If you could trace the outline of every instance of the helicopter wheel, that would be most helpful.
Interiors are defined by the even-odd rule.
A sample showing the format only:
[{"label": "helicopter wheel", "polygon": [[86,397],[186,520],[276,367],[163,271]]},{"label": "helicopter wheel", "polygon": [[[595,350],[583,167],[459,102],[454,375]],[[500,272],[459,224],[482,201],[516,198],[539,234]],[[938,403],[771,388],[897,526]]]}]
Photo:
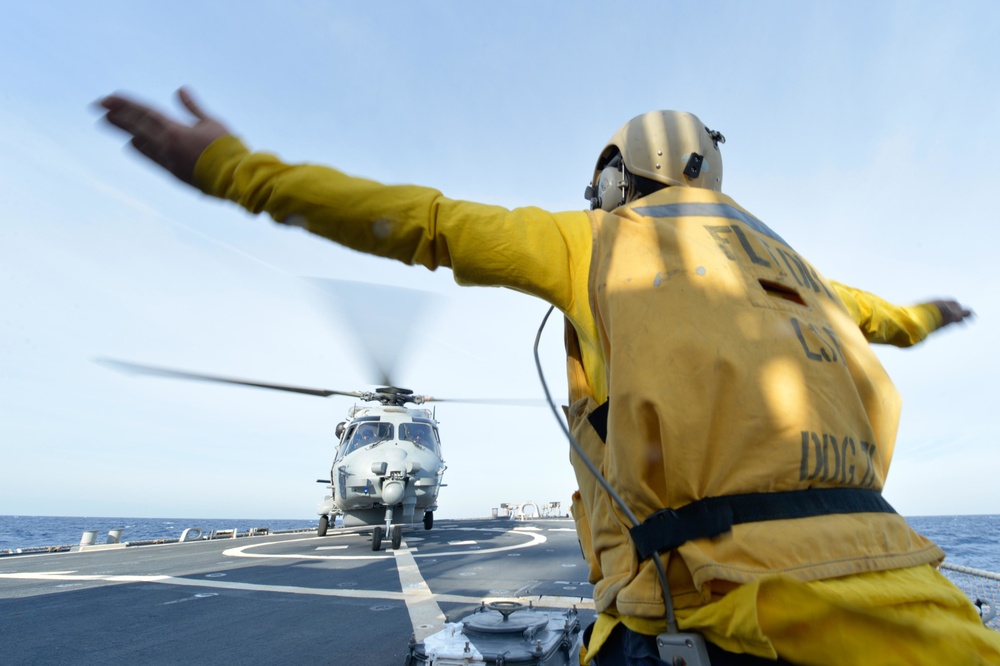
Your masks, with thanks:
[{"label": "helicopter wheel", "polygon": [[424,513],[423,520],[424,530],[431,530],[433,526],[434,521],[433,512],[429,511]]},{"label": "helicopter wheel", "polygon": [[392,530],[392,535],[391,540],[393,550],[400,548],[402,540],[402,525],[395,525]]},{"label": "helicopter wheel", "polygon": [[383,529],[380,525],[373,528],[372,541],[372,551],[379,551],[381,547],[382,537],[383,539]]},{"label": "helicopter wheel", "polygon": [[326,515],[322,515],[319,520],[317,531],[317,536],[321,537],[326,535],[328,530],[329,524],[329,517]]}]

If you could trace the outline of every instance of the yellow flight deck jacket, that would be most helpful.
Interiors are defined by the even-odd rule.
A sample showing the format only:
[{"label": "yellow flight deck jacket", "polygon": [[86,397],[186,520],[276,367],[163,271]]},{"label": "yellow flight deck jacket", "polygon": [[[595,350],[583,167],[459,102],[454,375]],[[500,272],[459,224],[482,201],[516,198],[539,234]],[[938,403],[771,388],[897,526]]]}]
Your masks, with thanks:
[{"label": "yellow flight deck jacket", "polygon": [[[584,449],[641,520],[673,520],[660,510],[695,508],[694,529],[745,507],[718,509],[717,498],[788,499],[769,514],[650,546],[640,562],[626,519],[572,454],[580,486],[572,507],[601,615],[590,646],[592,655],[617,621],[646,634],[663,630],[664,602],[649,556],[664,558],[681,628],[699,631],[725,649],[806,664],[1000,664],[1000,634],[983,628],[970,600],[930,566],[944,558],[939,548],[914,532],[880,498],[891,457],[899,413],[898,395],[866,341],[907,345],[919,342],[942,323],[934,304],[900,308],[866,293],[827,280],[768,227],[723,195],[704,189],[669,187],[615,211],[551,213],[537,208],[506,208],[448,199],[435,190],[413,186],[387,186],[319,166],[285,164],[272,155],[250,152],[232,136],[215,141],[199,159],[194,180],[203,191],[358,250],[430,268],[451,267],[459,284],[504,286],[537,296],[559,308],[566,317],[571,428]],[[794,513],[846,490],[861,505]]]}]

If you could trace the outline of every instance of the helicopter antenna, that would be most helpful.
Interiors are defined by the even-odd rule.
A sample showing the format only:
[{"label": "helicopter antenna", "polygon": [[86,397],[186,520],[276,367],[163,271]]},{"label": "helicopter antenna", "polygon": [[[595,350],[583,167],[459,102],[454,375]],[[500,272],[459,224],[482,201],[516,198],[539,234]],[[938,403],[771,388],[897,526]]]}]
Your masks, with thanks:
[{"label": "helicopter antenna", "polygon": [[[595,465],[586,455],[582,448],[572,435],[554,402],[545,379],[539,355],[539,345],[543,329],[554,308],[552,305],[547,311],[539,327],[535,340],[533,349],[536,368],[549,406],[560,427],[567,438],[572,448],[598,482],[623,512],[633,527],[639,526],[640,522],[618,493],[603,476]],[[669,586],[663,564],[657,553],[652,557],[661,585],[665,600],[667,629],[669,633],[678,633]]]}]

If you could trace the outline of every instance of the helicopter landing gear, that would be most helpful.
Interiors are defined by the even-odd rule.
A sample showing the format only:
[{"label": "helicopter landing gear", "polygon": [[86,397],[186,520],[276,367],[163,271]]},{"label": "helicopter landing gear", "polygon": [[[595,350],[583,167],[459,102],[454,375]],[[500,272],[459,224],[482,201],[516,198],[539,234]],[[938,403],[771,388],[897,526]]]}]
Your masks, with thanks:
[{"label": "helicopter landing gear", "polygon": [[402,525],[397,525],[393,527],[391,540],[392,548],[395,550],[400,548],[402,540]]},{"label": "helicopter landing gear", "polygon": [[433,511],[425,511],[423,518],[423,524],[425,530],[431,530],[434,522]]},{"label": "helicopter landing gear", "polygon": [[379,551],[381,547],[382,537],[383,539],[383,529],[380,525],[373,528],[372,541],[372,551]]},{"label": "helicopter landing gear", "polygon": [[329,517],[326,515],[322,515],[319,520],[317,528],[317,536],[321,537],[326,535],[328,530],[329,524]]}]

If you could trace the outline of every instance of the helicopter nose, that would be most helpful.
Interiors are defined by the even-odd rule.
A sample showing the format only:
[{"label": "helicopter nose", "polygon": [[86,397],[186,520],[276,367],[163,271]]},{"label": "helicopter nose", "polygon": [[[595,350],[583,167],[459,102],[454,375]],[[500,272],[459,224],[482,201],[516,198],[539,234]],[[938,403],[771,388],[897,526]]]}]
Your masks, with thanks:
[{"label": "helicopter nose", "polygon": [[404,491],[404,486],[400,481],[394,480],[386,481],[382,488],[382,499],[384,503],[392,505],[397,504],[403,499]]}]

